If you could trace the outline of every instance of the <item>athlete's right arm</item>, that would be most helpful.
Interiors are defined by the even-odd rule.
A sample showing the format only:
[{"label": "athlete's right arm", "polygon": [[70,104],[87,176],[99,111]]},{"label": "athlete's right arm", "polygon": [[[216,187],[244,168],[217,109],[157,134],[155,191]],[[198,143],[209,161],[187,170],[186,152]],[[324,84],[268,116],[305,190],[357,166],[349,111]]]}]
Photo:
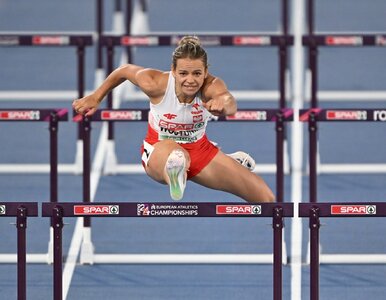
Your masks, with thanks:
[{"label": "athlete's right arm", "polygon": [[93,93],[80,99],[75,100],[72,105],[74,109],[77,113],[86,115],[87,116],[94,114],[101,102],[110,91],[122,83],[127,80],[139,87],[147,94],[151,94],[157,85],[152,81],[157,80],[157,75],[162,73],[161,71],[149,69],[144,69],[143,67],[131,64],[126,64],[114,70]]}]

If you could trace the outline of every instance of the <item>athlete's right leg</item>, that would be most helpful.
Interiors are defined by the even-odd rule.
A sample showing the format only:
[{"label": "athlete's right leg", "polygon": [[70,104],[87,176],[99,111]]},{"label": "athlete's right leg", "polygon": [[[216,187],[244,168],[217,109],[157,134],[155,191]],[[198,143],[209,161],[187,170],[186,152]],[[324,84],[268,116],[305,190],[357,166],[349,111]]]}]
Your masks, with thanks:
[{"label": "athlete's right leg", "polygon": [[263,179],[255,173],[251,172],[246,168],[227,155],[220,151],[216,155],[205,168],[201,170],[202,171],[190,180],[209,188],[229,192],[238,196],[251,203],[268,202],[275,202],[275,197],[271,190]]},{"label": "athlete's right leg", "polygon": [[[175,200],[179,200],[182,198],[186,183],[187,171],[190,165],[190,157],[187,151],[175,142],[171,140],[163,140],[154,145],[149,158],[145,167],[146,172],[150,177],[158,182],[169,185],[171,197]],[[145,150],[146,152],[146,145]]]}]

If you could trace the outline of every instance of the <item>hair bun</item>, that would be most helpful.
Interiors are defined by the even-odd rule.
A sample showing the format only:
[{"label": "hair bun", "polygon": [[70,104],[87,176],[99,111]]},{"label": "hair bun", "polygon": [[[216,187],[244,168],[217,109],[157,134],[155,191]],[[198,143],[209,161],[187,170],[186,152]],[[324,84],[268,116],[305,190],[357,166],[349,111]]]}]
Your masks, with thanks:
[{"label": "hair bun", "polygon": [[201,44],[200,39],[196,36],[185,36],[183,37],[182,37],[178,44],[178,46],[181,46],[190,44],[196,46],[201,46]]}]

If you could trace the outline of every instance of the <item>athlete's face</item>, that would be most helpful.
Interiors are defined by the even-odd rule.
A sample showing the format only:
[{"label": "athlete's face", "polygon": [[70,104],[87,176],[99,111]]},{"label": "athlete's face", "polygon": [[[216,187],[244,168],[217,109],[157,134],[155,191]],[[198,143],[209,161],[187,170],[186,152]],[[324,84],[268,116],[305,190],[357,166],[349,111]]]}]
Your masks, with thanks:
[{"label": "athlete's face", "polygon": [[186,58],[177,60],[176,69],[172,68],[173,74],[175,78],[176,86],[176,92],[177,96],[181,96],[190,100],[195,96],[202,86],[207,75],[207,69],[204,65],[203,61],[199,59],[193,59]]}]

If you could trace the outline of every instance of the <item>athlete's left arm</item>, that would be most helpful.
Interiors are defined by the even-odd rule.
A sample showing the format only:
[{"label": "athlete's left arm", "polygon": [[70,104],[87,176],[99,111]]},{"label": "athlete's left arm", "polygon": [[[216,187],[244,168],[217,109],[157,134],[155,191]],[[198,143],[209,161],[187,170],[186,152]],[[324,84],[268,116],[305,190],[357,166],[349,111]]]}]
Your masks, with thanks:
[{"label": "athlete's left arm", "polygon": [[237,109],[237,104],[235,99],[228,89],[226,85],[222,79],[213,76],[209,74],[205,81],[202,92],[203,98],[203,106],[211,113],[216,116],[227,115],[232,115],[236,113]]}]

